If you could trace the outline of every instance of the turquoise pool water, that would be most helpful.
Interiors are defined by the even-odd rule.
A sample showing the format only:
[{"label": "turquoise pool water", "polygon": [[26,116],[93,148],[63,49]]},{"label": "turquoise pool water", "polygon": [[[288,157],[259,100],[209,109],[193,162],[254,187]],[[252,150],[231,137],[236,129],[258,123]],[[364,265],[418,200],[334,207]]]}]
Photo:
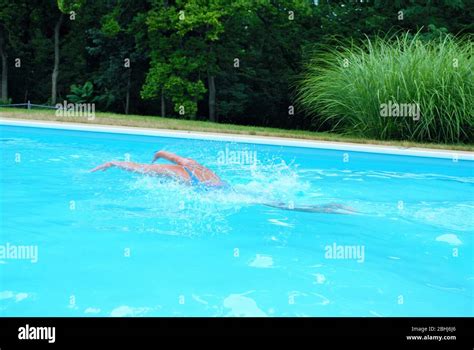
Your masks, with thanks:
[{"label": "turquoise pool water", "polygon": [[[474,162],[470,161],[266,145],[11,126],[0,126],[1,157],[0,172],[0,315],[5,316],[473,316]],[[193,158],[211,168],[233,187],[229,191],[203,191],[172,181],[128,173],[116,169],[90,174],[89,169],[111,159],[150,163],[154,151],[161,149]],[[350,215],[299,212],[298,207],[339,203],[355,209],[358,213]],[[288,203],[288,210],[269,207],[260,203]]]}]

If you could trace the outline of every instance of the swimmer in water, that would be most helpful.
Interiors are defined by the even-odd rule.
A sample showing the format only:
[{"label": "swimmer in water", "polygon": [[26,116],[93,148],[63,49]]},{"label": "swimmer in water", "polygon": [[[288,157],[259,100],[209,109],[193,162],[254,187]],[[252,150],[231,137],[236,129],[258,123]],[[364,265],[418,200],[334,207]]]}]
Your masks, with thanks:
[{"label": "swimmer in water", "polygon": [[[219,188],[228,187],[227,183],[219,178],[214,172],[190,158],[184,158],[172,153],[164,151],[157,151],[153,158],[152,163],[161,158],[168,160],[175,164],[145,164],[132,162],[118,161],[107,162],[91,170],[91,172],[104,171],[112,167],[116,167],[127,171],[154,176],[162,176],[181,180],[186,183],[192,185],[203,185],[207,187]],[[337,204],[298,206],[289,206],[285,203],[273,202],[267,203],[257,203],[270,207],[286,210],[314,213],[352,214],[357,212],[352,208]]]},{"label": "swimmer in water", "polygon": [[223,187],[228,185],[218,177],[214,172],[200,164],[194,160],[189,158],[184,158],[172,153],[164,151],[157,151],[153,158],[152,163],[161,158],[168,160],[175,164],[144,164],[132,162],[116,161],[107,162],[91,170],[91,172],[104,171],[112,167],[116,167],[127,171],[154,176],[162,176],[177,179],[191,185],[202,185],[212,187]]}]

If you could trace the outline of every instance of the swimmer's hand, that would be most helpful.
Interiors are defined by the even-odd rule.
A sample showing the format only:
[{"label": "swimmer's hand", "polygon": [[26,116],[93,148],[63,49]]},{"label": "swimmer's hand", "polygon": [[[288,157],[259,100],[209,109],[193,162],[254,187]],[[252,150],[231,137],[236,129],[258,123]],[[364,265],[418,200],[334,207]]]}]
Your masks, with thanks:
[{"label": "swimmer's hand", "polygon": [[90,170],[90,172],[103,171],[104,171],[111,167],[115,166],[114,162],[107,162],[103,164],[98,166],[95,168]]},{"label": "swimmer's hand", "polygon": [[153,160],[152,158],[152,163],[153,163],[160,158],[162,158],[162,152],[164,151],[157,151],[154,155]]}]

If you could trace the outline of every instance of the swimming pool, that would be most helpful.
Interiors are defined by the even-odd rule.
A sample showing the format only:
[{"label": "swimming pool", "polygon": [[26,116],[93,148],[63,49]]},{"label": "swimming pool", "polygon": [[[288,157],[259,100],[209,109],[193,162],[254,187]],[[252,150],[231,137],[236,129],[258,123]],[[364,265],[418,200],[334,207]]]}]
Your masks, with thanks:
[{"label": "swimming pool", "polygon": [[[285,146],[192,138],[151,136],[5,125],[0,125],[1,152],[0,205],[0,315],[5,316],[473,316],[474,161],[464,158],[443,158],[371,153],[351,150]],[[193,158],[212,169],[233,187],[229,191],[203,191],[172,181],[128,173],[115,169],[102,173],[90,173],[89,169],[112,159],[150,163],[154,151],[162,149]],[[338,203],[355,209],[357,213],[350,215],[299,212],[298,207]],[[261,203],[285,203],[287,210],[266,206]]]}]

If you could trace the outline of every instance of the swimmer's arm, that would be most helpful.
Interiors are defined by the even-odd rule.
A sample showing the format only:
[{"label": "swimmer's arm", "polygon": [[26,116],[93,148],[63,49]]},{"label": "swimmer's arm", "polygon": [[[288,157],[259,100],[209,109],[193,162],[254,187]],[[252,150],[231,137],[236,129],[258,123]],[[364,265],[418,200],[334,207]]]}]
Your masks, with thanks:
[{"label": "swimmer's arm", "polygon": [[160,151],[156,152],[152,161],[152,163],[161,158],[163,158],[172,162],[179,165],[186,165],[190,160],[186,158],[184,158],[170,152],[164,151]]},{"label": "swimmer's arm", "polygon": [[130,162],[113,161],[102,164],[91,170],[91,172],[102,171],[104,171],[112,167],[115,167],[128,171],[140,173],[148,173],[150,170],[148,166],[141,164]]}]

